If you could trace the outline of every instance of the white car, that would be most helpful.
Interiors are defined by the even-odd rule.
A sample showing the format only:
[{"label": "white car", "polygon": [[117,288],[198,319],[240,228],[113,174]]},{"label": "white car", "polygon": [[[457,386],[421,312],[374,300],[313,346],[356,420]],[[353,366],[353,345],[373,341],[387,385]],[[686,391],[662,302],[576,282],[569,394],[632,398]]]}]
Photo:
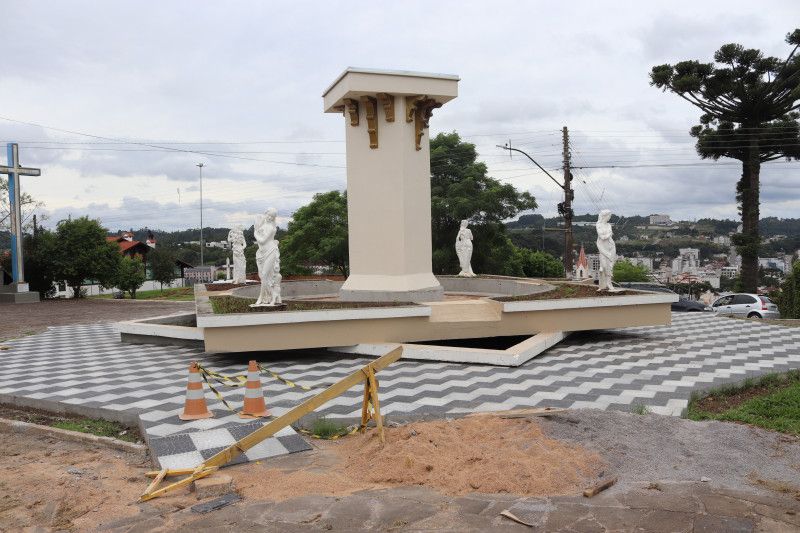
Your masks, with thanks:
[{"label": "white car", "polygon": [[777,305],[766,296],[754,294],[738,293],[720,297],[711,305],[714,312],[719,314],[751,318],[770,319],[780,319],[780,314]]}]

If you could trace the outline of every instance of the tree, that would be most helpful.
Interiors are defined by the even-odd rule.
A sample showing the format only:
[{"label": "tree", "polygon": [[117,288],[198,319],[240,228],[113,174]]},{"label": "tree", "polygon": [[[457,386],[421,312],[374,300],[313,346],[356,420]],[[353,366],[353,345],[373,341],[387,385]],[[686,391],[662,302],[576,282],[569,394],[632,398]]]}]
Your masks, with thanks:
[{"label": "tree", "polygon": [[117,271],[121,257],[116,243],[108,242],[106,238],[107,231],[97,221],[84,216],[73,220],[63,220],[58,223],[55,233],[57,245],[53,253],[52,260],[56,279],[65,281],[73,289],[74,297],[78,298],[82,297],[81,286],[88,280],[95,280],[105,287],[115,286]]},{"label": "tree", "polygon": [[123,256],[118,266],[113,286],[124,292],[129,293],[132,299],[136,299],[136,292],[146,280],[145,269],[142,260],[138,257]]},{"label": "tree", "polygon": [[638,264],[634,264],[627,260],[620,260],[615,263],[613,270],[613,281],[618,282],[646,282],[649,280],[648,271],[644,265]]},{"label": "tree", "polygon": [[55,293],[55,283],[56,279],[54,266],[52,261],[56,248],[56,239],[52,232],[42,229],[34,235],[25,235],[23,242],[24,268],[25,279],[29,284],[31,290],[38,292],[42,298],[52,297]]},{"label": "tree", "polygon": [[800,319],[800,261],[795,261],[789,274],[781,285],[780,295],[777,300],[782,319]]},{"label": "tree", "polygon": [[460,269],[454,245],[461,219],[468,219],[474,237],[472,261],[473,269],[479,273],[514,275],[523,275],[522,264],[514,246],[507,235],[503,221],[514,217],[522,211],[537,208],[536,200],[527,192],[519,192],[513,185],[501,182],[488,176],[486,164],[477,161],[477,153],[474,144],[462,142],[458,134],[454,132],[449,134],[441,133],[430,141],[431,167],[433,270],[436,274],[457,273]]},{"label": "tree", "polygon": [[163,292],[163,284],[170,285],[176,278],[175,268],[176,262],[176,256],[174,252],[162,247],[158,247],[148,254],[149,256],[152,279],[159,282]]},{"label": "tree", "polygon": [[[524,276],[526,263],[529,271],[548,270],[542,257],[531,258],[522,253],[509,239],[502,221],[515,217],[520,211],[536,208],[536,201],[528,192],[519,192],[513,186],[488,177],[486,165],[476,161],[477,155],[474,145],[461,141],[457,133],[439,135],[430,141],[432,177],[431,185],[432,211],[433,271],[438,274],[455,273],[459,270],[454,244],[461,220],[468,219],[474,237],[472,263],[476,272]],[[348,269],[347,210],[346,193],[333,191],[315,195],[311,203],[297,210],[280,245],[282,268],[288,274],[309,274],[312,266],[323,266],[347,276]]]},{"label": "tree", "polygon": [[295,212],[286,234],[280,242],[281,262],[282,270],[288,274],[303,274],[310,273],[313,266],[322,266],[346,276],[348,272],[347,195],[339,191],[315,194],[312,201]]},{"label": "tree", "polygon": [[701,158],[719,159],[725,157],[742,161],[742,173],[737,185],[737,195],[743,227],[743,232],[733,237],[742,259],[741,277],[744,291],[756,293],[758,282],[760,171],[762,163],[782,158],[800,159],[800,128],[797,121],[800,96],[800,56],[796,55],[800,42],[800,28],[786,36],[786,42],[794,47],[785,60],[764,56],[761,51],[734,44],[723,45],[714,55],[715,63],[704,63],[694,60],[656,66],[650,71],[651,85],[676,94],[701,110],[700,124],[690,129],[690,134],[697,139],[696,149]]},{"label": "tree", "polygon": [[[43,222],[46,218],[46,214],[40,211],[44,206],[43,202],[35,200],[31,195],[26,192],[22,191],[20,199],[21,203],[22,221],[22,227],[24,231],[32,231],[32,216],[38,210],[38,222]],[[8,178],[4,177],[0,179],[0,229],[11,232],[10,207],[8,184]]]},{"label": "tree", "polygon": [[546,278],[557,278],[564,277],[564,268],[562,262],[557,259],[549,253],[545,252],[523,249],[518,249],[522,256],[522,267],[524,275],[529,277]]}]

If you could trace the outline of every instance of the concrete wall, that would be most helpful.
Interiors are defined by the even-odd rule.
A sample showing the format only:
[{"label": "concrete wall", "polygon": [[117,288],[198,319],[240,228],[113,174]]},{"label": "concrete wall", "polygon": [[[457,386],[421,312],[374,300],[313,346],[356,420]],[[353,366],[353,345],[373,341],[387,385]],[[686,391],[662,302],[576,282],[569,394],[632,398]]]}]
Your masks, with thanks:
[{"label": "concrete wall", "polygon": [[[112,294],[118,290],[114,288],[110,289],[104,289],[96,284],[91,285],[85,285],[82,287],[86,292],[86,296],[92,296],[108,294]],[[148,280],[140,287],[139,291],[157,290],[161,290],[161,283],[152,280]],[[56,295],[58,297],[73,298],[73,291],[68,285],[65,291],[57,290]],[[183,278],[178,278],[170,285],[164,284],[164,289],[171,288],[181,287],[185,286]]]}]

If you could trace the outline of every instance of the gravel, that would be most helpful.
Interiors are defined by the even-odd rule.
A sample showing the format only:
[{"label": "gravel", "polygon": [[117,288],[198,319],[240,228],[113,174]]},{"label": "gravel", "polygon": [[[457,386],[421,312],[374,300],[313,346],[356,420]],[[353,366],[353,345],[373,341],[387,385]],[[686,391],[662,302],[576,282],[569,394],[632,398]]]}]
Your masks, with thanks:
[{"label": "gravel", "polygon": [[618,476],[620,481],[615,490],[622,491],[643,483],[682,481],[700,481],[706,478],[714,485],[736,486],[751,485],[757,480],[786,483],[797,490],[800,483],[800,438],[739,424],[714,421],[697,422],[679,418],[652,414],[639,415],[617,411],[603,411],[590,409],[570,410],[562,416],[541,419],[542,426],[548,436],[580,444],[599,453],[609,464],[609,474]]}]

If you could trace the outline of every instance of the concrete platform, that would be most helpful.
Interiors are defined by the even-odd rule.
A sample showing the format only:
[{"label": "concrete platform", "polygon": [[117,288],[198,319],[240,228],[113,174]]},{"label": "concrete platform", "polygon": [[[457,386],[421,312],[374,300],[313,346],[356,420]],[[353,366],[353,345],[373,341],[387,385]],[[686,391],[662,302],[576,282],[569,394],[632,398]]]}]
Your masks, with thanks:
[{"label": "concrete platform", "polygon": [[[247,352],[336,347],[338,352],[373,355],[383,353],[389,345],[404,344],[407,348],[405,357],[414,359],[516,366],[540,354],[561,340],[570,332],[638,326],[670,324],[670,305],[678,296],[670,294],[627,291],[624,296],[589,292],[590,296],[549,299],[538,297],[565,283],[527,278],[492,276],[469,278],[440,275],[439,280],[445,291],[445,299],[429,302],[353,305],[340,298],[341,281],[325,280],[283,281],[282,286],[283,300],[306,303],[301,309],[260,312],[214,314],[210,299],[217,296],[248,299],[257,297],[259,289],[256,285],[210,291],[203,285],[195,285],[196,318],[186,315],[119,323],[119,328],[124,342],[202,346],[208,353]],[[445,341],[516,336],[525,337],[513,346],[503,349],[473,348],[462,343],[457,347],[442,346]],[[586,285],[575,285],[585,292]]]}]

